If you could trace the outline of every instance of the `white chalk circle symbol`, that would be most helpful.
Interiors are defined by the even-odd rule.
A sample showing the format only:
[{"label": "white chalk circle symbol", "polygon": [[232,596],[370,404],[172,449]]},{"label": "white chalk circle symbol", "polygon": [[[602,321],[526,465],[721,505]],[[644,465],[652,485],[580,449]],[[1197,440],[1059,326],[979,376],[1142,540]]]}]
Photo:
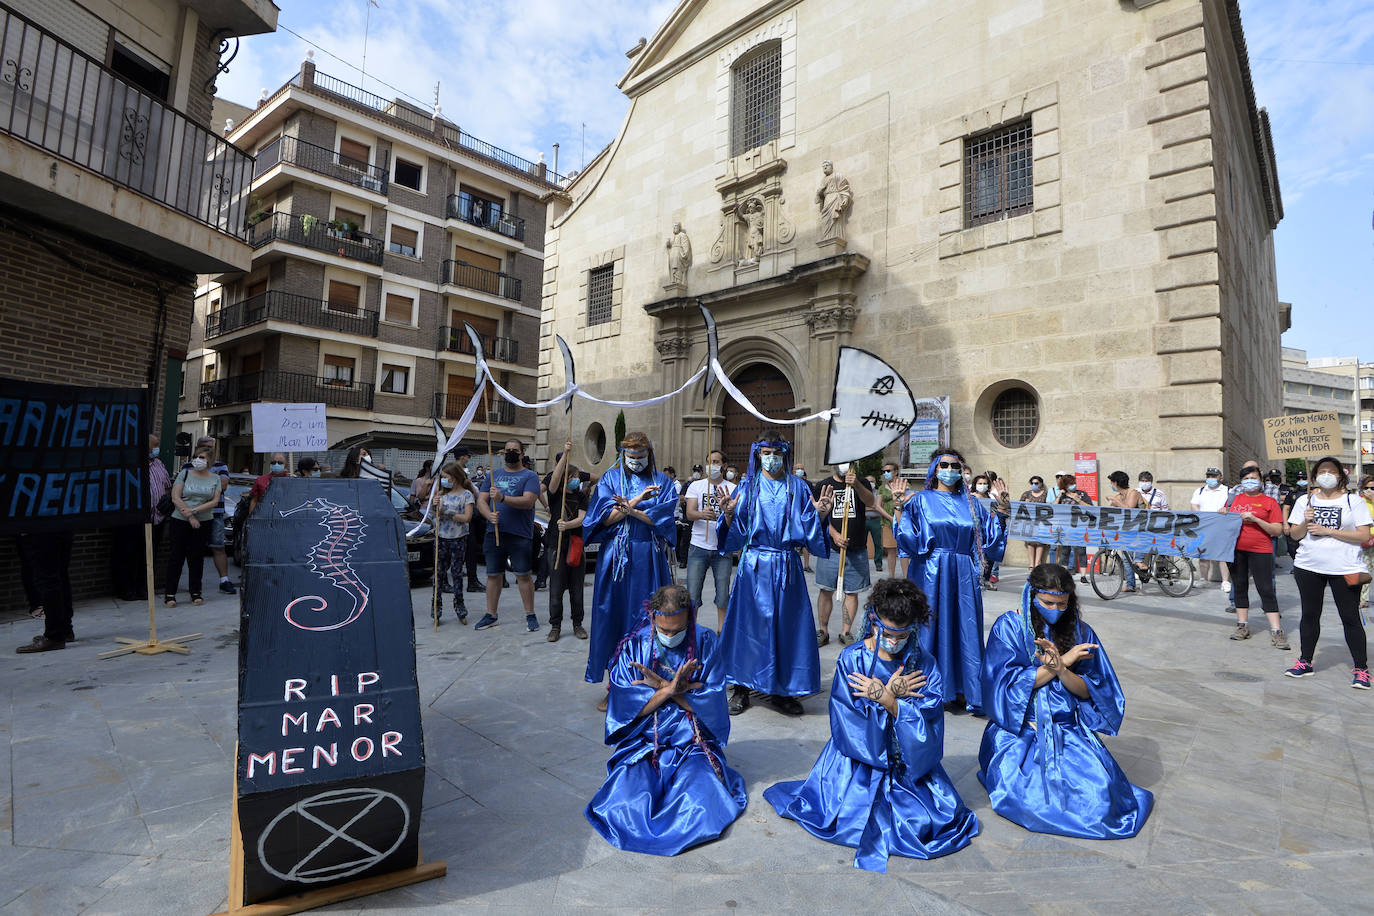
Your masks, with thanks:
[{"label": "white chalk circle symbol", "polygon": [[[409,808],[397,795],[377,789],[353,788],[326,792],[304,799],[279,813],[261,833],[257,846],[259,861],[268,872],[282,880],[303,883],[319,883],[349,877],[377,865],[397,850],[407,836],[410,818]],[[279,827],[294,835],[318,827],[326,835],[317,845],[284,871],[268,861],[267,846],[270,837]],[[369,816],[395,819],[398,810],[401,827],[391,845],[383,851],[350,834],[349,830]],[[380,813],[372,813],[380,806],[386,806]],[[313,864],[317,859],[328,864]],[[397,811],[385,810],[393,805]]]}]

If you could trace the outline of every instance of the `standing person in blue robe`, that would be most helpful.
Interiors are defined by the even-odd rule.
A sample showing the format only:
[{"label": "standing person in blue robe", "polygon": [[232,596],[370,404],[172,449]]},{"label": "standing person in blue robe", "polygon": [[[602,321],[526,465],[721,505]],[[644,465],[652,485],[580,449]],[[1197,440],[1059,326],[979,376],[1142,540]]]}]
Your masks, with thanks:
[{"label": "standing person in blue robe", "polygon": [[989,717],[979,753],[979,778],[988,791],[994,811],[1031,831],[1094,839],[1129,838],[1140,832],[1153,806],[1153,794],[1131,783],[1095,733],[1116,735],[1124,717],[1125,701],[1120,683],[1092,628],[1081,620],[1072,572],[1059,565],[1043,564],[1032,569],[1023,593],[1021,610],[1005,613],[991,627],[983,669],[983,689]]},{"label": "standing person in blue robe", "polygon": [[838,657],[830,701],[831,736],[805,782],[779,782],[763,792],[780,816],[794,820],[819,839],[856,849],[855,867],[885,873],[889,855],[928,859],[950,854],[966,846],[979,831],[977,816],[965,806],[942,766],[944,714],[938,691],[941,679],[938,667],[910,634],[930,617],[926,598],[910,580],[890,578],[875,583],[869,607],[869,635],[843,649]]},{"label": "standing person in blue robe", "polygon": [[[1007,542],[1005,519],[1010,507],[1004,481],[992,493],[991,511],[968,492],[962,475],[966,464],[961,454],[951,448],[934,452],[927,472],[926,489],[911,494],[893,531],[900,550],[909,558],[908,577],[920,587],[933,609],[932,621],[919,631],[920,646],[934,658],[944,678],[938,694],[946,705],[963,706],[977,715],[982,713],[981,675],[983,635],[983,600],[978,581],[985,562],[1001,562]],[[893,492],[899,502],[907,487],[905,479],[893,482]]]},{"label": "standing person in blue robe", "polygon": [[584,811],[589,823],[609,842],[621,850],[670,856],[718,837],[744,812],[747,804],[747,787],[738,773],[727,766],[723,751],[731,728],[725,696],[725,679],[715,632],[696,623],[696,612],[683,585],[667,585],[658,589],[647,603],[645,619],[622,643],[611,663],[609,703],[604,740],[616,748],[607,766],[608,777]]},{"label": "standing person in blue robe", "polygon": [[644,432],[630,432],[620,444],[620,461],[601,476],[583,521],[585,540],[602,544],[595,575],[589,651],[585,681],[599,684],[617,645],[639,617],[644,596],[673,581],[668,559],[676,539],[675,511],[678,502],[669,478],[656,470],[651,442]]},{"label": "standing person in blue robe", "polygon": [[805,712],[797,697],[815,694],[820,690],[820,663],[811,601],[797,549],[805,548],[814,556],[826,558],[830,549],[827,527],[818,514],[830,512],[834,491],[825,486],[817,500],[804,480],[786,471],[791,465],[790,444],[764,435],[752,445],[746,476],[717,523],[719,549],[728,554],[743,548],[721,635],[726,677],[732,685],[729,707],[731,715],[741,714],[750,704],[750,689],[762,693],[766,702],[782,714],[798,716]]}]

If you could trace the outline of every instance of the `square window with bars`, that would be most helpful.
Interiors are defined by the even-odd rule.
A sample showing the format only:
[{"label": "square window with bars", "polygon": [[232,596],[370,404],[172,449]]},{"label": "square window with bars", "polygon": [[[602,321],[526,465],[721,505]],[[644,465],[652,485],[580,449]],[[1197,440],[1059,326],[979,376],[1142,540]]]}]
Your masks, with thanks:
[{"label": "square window with bars", "polygon": [[344,387],[351,387],[353,380],[355,362],[354,358],[330,354],[326,354],[323,359],[323,365],[324,377],[329,384]]},{"label": "square window with bars", "polygon": [[609,264],[590,271],[588,285],[588,303],[587,322],[588,326],[611,322],[613,313],[612,306],[613,296],[614,264]]},{"label": "square window with bars", "polygon": [[965,227],[971,227],[1030,212],[1033,205],[1032,145],[1031,120],[1025,119],[979,135],[964,138],[964,191]]},{"label": "square window with bars", "polygon": [[732,69],[731,88],[731,156],[736,156],[778,138],[780,130],[781,42],[773,41],[763,45],[736,63]]}]

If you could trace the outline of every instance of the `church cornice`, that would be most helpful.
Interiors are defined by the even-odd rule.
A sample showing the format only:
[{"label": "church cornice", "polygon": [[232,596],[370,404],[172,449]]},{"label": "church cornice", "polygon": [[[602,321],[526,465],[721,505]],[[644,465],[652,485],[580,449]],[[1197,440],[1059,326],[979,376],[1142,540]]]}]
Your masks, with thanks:
[{"label": "church cornice", "polygon": [[649,315],[655,317],[668,317],[679,311],[695,313],[697,302],[710,306],[764,297],[776,292],[804,286],[811,287],[821,282],[830,281],[852,282],[866,273],[870,264],[870,258],[856,252],[844,252],[796,266],[779,275],[689,296],[673,296],[645,304],[642,309]]}]

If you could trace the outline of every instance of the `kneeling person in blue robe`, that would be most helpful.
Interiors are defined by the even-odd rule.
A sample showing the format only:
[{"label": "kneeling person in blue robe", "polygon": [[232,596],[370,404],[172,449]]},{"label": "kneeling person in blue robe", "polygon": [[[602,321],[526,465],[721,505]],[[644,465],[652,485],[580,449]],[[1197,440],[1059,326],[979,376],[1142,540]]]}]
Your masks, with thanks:
[{"label": "kneeling person in blue robe", "polygon": [[669,856],[719,837],[745,810],[748,796],[743,778],[727,766],[723,752],[731,727],[725,694],[725,673],[718,657],[716,633],[698,624],[685,587],[667,584],[656,591],[648,603],[646,619],[623,640],[611,662],[605,741],[616,748],[607,766],[608,777],[584,811],[589,823],[611,844],[625,851]]},{"label": "kneeling person in blue robe", "polygon": [[1094,839],[1129,838],[1140,832],[1152,808],[1153,794],[1131,783],[1096,734],[1116,735],[1124,717],[1125,701],[1120,683],[1094,631],[1081,619],[1072,573],[1061,565],[1041,564],[1032,570],[1023,594],[1021,611],[1005,613],[993,625],[984,655],[982,688],[985,710],[989,718],[981,744],[979,778],[988,791],[994,811],[1031,831]]},{"label": "kneeling person in blue robe", "polygon": [[927,860],[963,849],[979,831],[978,819],[964,804],[942,765],[944,717],[939,673],[930,657],[911,636],[913,627],[925,626],[930,613],[924,594],[908,579],[881,579],[871,593],[870,634],[839,653],[830,699],[831,736],[805,782],[779,782],[763,794],[782,817],[793,819],[815,837],[856,849],[855,867],[885,873],[890,854]]}]

